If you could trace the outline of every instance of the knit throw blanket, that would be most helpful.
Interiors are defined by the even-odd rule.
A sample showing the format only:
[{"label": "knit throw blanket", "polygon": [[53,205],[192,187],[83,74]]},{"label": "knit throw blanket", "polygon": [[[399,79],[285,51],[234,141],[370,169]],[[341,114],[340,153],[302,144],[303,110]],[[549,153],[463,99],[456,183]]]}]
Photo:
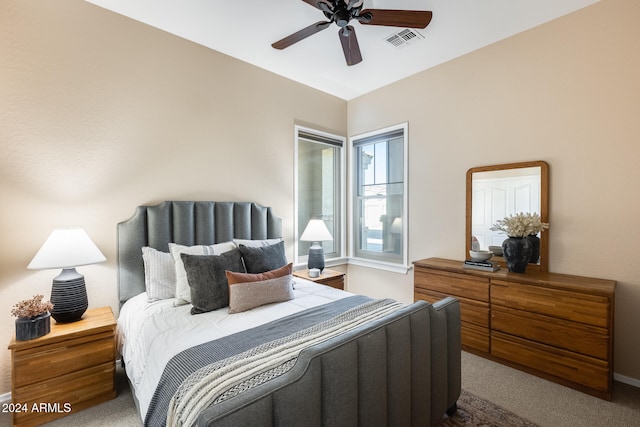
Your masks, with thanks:
[{"label": "knit throw blanket", "polygon": [[189,426],[194,425],[198,416],[202,410],[230,398],[288,372],[295,364],[301,350],[352,330],[368,322],[381,318],[402,308],[403,304],[386,299],[368,302],[347,311],[331,319],[276,340],[262,344],[249,350],[208,365],[194,372],[185,379],[171,399],[167,416],[167,426]]}]

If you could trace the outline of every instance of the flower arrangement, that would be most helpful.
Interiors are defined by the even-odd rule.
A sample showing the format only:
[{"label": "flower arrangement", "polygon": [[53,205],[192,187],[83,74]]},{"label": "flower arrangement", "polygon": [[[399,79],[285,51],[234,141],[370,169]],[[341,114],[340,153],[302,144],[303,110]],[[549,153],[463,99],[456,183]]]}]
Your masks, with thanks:
[{"label": "flower arrangement", "polygon": [[35,295],[33,298],[21,301],[12,307],[11,314],[16,317],[26,319],[32,318],[47,313],[53,308],[53,304],[49,301],[43,301],[44,295]]},{"label": "flower arrangement", "polygon": [[549,223],[542,223],[538,213],[521,213],[523,212],[511,215],[501,220],[497,220],[495,224],[490,229],[493,231],[497,231],[505,233],[510,237],[526,237],[530,235],[536,235],[544,229],[549,227]]}]

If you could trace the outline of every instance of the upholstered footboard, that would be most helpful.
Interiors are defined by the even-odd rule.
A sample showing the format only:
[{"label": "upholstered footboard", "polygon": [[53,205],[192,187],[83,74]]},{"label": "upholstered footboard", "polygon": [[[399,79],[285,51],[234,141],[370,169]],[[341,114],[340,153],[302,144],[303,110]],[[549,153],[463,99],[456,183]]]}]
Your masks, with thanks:
[{"label": "upholstered footboard", "polygon": [[300,355],[295,367],[287,373],[236,397],[210,407],[199,416],[198,425],[203,426],[368,426],[422,426],[433,425],[442,418],[445,412],[455,406],[461,390],[461,351],[459,302],[453,298],[447,298],[432,305],[423,301],[417,302],[389,316],[305,350]]}]

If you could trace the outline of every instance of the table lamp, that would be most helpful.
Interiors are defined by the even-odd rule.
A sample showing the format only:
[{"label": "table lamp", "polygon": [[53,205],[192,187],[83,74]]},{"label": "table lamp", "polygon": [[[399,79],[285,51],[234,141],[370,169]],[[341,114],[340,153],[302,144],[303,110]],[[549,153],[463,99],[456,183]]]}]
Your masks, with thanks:
[{"label": "table lamp", "polygon": [[75,267],[98,263],[106,261],[105,257],[82,228],[58,228],[53,231],[29,264],[27,269],[50,269],[61,268],[62,271],[53,281],[50,301],[54,304],[51,315],[59,323],[73,322],[81,319],[88,306],[88,302],[85,284],[84,276],[76,271]]},{"label": "table lamp", "polygon": [[331,235],[323,220],[319,219],[311,219],[307,225],[303,233],[299,239],[303,241],[311,241],[313,245],[309,248],[308,259],[308,269],[316,268],[321,271],[325,268],[324,258],[324,254],[322,246],[320,242],[333,240]]}]

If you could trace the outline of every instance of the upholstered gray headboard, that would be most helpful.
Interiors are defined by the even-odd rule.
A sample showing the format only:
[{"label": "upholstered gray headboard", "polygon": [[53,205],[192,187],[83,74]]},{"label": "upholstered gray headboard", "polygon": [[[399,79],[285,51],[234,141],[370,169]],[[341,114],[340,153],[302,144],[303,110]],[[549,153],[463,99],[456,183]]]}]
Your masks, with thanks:
[{"label": "upholstered gray headboard", "polygon": [[274,215],[269,207],[264,207],[252,202],[175,201],[167,201],[155,206],[139,206],[131,218],[117,225],[118,290],[120,305],[130,298],[145,291],[144,268],[141,247],[148,246],[167,253],[170,242],[186,245],[208,245],[238,239],[269,239],[282,237],[282,220]]}]

